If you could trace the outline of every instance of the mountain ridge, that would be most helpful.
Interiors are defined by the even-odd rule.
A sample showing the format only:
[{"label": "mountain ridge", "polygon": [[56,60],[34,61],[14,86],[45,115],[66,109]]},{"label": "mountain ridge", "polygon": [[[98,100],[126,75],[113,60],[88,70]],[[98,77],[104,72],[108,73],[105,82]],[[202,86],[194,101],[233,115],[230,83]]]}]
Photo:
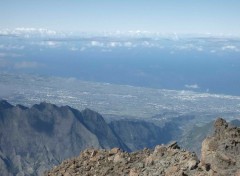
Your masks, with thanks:
[{"label": "mountain ridge", "polygon": [[[1,170],[4,174],[2,175],[41,175],[43,171],[60,162],[64,159],[78,155],[82,149],[91,147],[100,148],[107,148],[118,147],[127,150],[129,149],[119,140],[108,126],[107,124],[99,114],[94,117],[96,121],[95,126],[99,125],[100,120],[100,126],[108,130],[102,131],[102,139],[97,135],[87,123],[81,123],[88,120],[88,124],[93,123],[93,119],[88,115],[67,106],[63,106],[59,107],[55,105],[46,102],[34,105],[30,108],[26,108],[18,105],[14,106],[10,105],[7,101],[1,101],[0,114],[0,142]],[[91,117],[92,116],[97,113],[92,111]]]},{"label": "mountain ridge", "polygon": [[[63,160],[69,158],[79,155],[80,152],[87,148],[104,149],[108,149],[116,147],[128,152],[141,149],[145,147],[153,148],[156,144],[168,142],[163,136],[163,131],[167,132],[168,126],[158,127],[150,122],[142,121],[136,122],[119,120],[113,125],[106,122],[102,115],[94,111],[87,109],[81,111],[67,106],[57,106],[51,103],[43,102],[34,105],[30,107],[26,107],[21,105],[12,105],[3,99],[0,103],[0,170],[4,176],[23,175],[40,175],[45,171],[56,165],[60,164]],[[131,137],[127,133],[120,134],[125,130],[132,133],[137,140],[131,141]],[[147,135],[140,135],[138,128],[141,129],[141,133]],[[150,138],[147,136],[153,136]]]}]

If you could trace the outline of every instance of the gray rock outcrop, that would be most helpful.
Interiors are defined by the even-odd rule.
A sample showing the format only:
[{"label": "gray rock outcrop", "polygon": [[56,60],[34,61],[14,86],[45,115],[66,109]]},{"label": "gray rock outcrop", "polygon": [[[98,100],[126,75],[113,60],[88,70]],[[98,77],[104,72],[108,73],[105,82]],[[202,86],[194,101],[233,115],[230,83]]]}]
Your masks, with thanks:
[{"label": "gray rock outcrop", "polygon": [[62,164],[45,173],[45,176],[63,175],[82,176],[94,175],[99,176],[121,175],[130,176],[209,176],[240,176],[240,128],[234,127],[230,125],[223,119],[220,118],[216,120],[214,125],[215,129],[214,135],[205,139],[202,145],[202,157],[200,162],[196,154],[182,149],[178,146],[176,142],[172,142],[167,145],[157,145],[154,150],[146,149],[131,153],[124,152],[119,149],[115,148],[111,150],[101,150],[89,149],[82,152],[79,157],[64,161]]},{"label": "gray rock outcrop", "polygon": [[130,153],[124,152],[119,149],[115,148],[111,150],[99,150],[89,149],[82,152],[79,157],[64,161],[60,166],[54,168],[49,172],[44,174],[46,176],[65,175],[88,176],[114,176],[124,176],[122,175],[131,176],[160,176],[158,175],[172,176],[193,175],[208,174],[208,172],[203,170],[197,166],[200,162],[195,154],[184,150],[179,149],[179,148],[175,142],[174,145],[165,146],[157,145],[154,150],[146,149],[136,152]]},{"label": "gray rock outcrop", "polygon": [[203,142],[202,147],[202,152],[201,161],[202,165],[208,166],[213,171],[215,175],[221,176],[230,175],[239,175],[240,173],[240,128],[234,127],[228,124],[224,119],[220,118],[216,120],[214,125],[215,129],[214,135],[211,137],[206,138]]}]

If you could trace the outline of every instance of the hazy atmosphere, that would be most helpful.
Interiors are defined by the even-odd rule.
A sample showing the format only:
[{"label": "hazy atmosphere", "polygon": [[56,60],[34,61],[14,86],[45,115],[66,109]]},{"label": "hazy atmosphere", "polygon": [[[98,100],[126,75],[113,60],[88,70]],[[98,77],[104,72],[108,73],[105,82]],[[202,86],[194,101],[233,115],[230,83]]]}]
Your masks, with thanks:
[{"label": "hazy atmosphere", "polygon": [[46,28],[60,31],[105,32],[124,31],[143,31],[167,33],[204,33],[240,35],[239,12],[240,2],[236,0],[223,0],[219,1],[215,0],[210,1],[206,0],[197,1],[185,0],[180,1],[176,0],[165,1],[161,0],[137,0],[128,1],[128,0],[117,1],[109,0],[102,0],[98,1],[94,0],[53,0],[49,1],[45,0],[40,1],[20,0],[2,0],[0,8],[0,27],[4,29],[8,28],[11,29],[22,27],[29,28]]},{"label": "hazy atmosphere", "polygon": [[240,1],[234,0],[137,0],[1,0],[0,7],[0,176],[29,176],[82,175],[113,176],[117,175],[134,176],[147,176],[158,175],[162,176],[225,175],[235,176],[240,174],[240,131],[238,127],[240,122]]}]

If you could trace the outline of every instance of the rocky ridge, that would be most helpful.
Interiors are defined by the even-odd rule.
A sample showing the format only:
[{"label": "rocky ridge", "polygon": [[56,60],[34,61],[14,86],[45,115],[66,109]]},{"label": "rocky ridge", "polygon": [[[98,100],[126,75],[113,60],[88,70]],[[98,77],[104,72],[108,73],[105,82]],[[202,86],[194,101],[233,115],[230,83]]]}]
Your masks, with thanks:
[{"label": "rocky ridge", "polygon": [[50,172],[45,174],[46,176],[59,175],[74,175],[89,176],[120,175],[127,175],[131,176],[146,175],[166,175],[170,176],[175,174],[176,175],[180,175],[196,173],[196,169],[198,166],[199,161],[194,153],[179,149],[176,143],[172,143],[171,145],[167,146],[162,146],[160,145],[156,146],[154,150],[146,149],[137,152],[129,153],[123,151],[117,148],[114,148],[110,150],[102,150],[88,149],[81,153],[79,157],[69,160],[64,161],[61,165],[55,168]]},{"label": "rocky ridge", "polygon": [[128,153],[116,148],[109,150],[104,150],[88,149],[83,151],[80,156],[69,160],[65,160],[62,164],[45,173],[45,176],[61,175],[68,176],[73,176],[77,175],[86,176],[124,175],[129,176],[152,176],[156,175],[171,176],[221,176],[225,175],[236,176],[240,176],[240,128],[230,126],[225,120],[220,118],[216,120],[214,125],[215,129],[214,135],[205,139],[202,145],[202,158],[200,161],[195,153],[180,149],[176,142],[173,142],[168,145],[157,145],[154,150],[146,149],[131,153]]},{"label": "rocky ridge", "polygon": [[214,135],[211,137],[206,138],[203,142],[202,147],[202,153],[201,160],[202,164],[207,165],[211,168],[216,175],[221,176],[231,175],[235,175],[239,176],[240,174],[240,128],[235,127],[229,124],[223,119],[218,119],[215,123],[214,125],[215,129]]}]

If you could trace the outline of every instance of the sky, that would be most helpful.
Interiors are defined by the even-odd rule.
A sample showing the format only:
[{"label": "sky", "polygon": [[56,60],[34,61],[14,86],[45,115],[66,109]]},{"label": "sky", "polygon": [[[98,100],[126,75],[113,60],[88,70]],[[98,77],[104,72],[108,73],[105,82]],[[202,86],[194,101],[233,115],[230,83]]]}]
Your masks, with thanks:
[{"label": "sky", "polygon": [[132,31],[145,31],[167,33],[193,33],[234,34],[240,34],[240,0],[152,0],[68,0],[1,0],[0,4],[0,29],[12,29],[21,27],[28,28],[45,28],[54,30],[67,31],[93,32]]}]

